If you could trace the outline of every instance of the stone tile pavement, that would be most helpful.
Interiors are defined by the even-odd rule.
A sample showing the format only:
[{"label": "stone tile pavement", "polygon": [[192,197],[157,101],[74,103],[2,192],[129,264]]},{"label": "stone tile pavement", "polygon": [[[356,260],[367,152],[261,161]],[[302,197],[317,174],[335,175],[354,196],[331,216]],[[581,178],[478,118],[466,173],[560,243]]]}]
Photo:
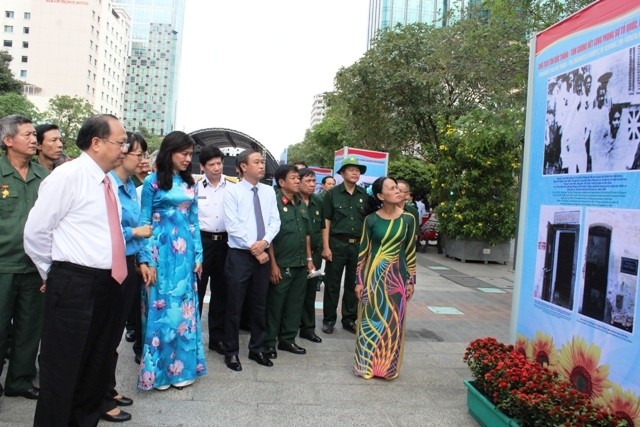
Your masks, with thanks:
[{"label": "stone tile pavement", "polygon": [[[244,370],[238,373],[225,368],[222,355],[209,351],[207,357],[209,374],[184,390],[140,392],[136,388],[137,369],[129,343],[122,340],[118,370],[118,391],[134,400],[134,405],[126,409],[134,416],[125,426],[429,426],[478,426],[466,409],[466,391],[461,380],[470,376],[462,358],[467,343],[476,337],[493,336],[501,340],[508,340],[513,277],[510,265],[488,264],[456,261],[437,254],[430,247],[427,253],[418,253],[418,274],[415,298],[409,304],[404,358],[400,377],[393,381],[373,380],[366,381],[354,376],[351,371],[355,337],[338,326],[331,336],[318,331],[324,343],[314,344],[300,338],[297,343],[307,349],[307,355],[300,356],[280,351],[273,368],[265,368],[247,359],[248,333],[242,332],[240,357]],[[1,397],[0,402],[0,426],[31,426],[36,403],[22,398]],[[316,314],[321,325],[321,309]],[[101,420],[100,426],[111,424]],[[319,291],[318,302],[323,297]]]}]

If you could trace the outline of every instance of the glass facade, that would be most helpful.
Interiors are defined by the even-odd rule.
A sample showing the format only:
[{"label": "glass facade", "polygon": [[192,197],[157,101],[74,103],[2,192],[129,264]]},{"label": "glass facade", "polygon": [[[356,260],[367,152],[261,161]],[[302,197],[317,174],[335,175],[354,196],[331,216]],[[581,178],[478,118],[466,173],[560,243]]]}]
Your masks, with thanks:
[{"label": "glass facade", "polygon": [[[463,10],[466,5],[475,0],[370,0],[368,36],[368,47],[370,47],[371,41],[380,30],[386,28],[392,28],[398,24],[406,25],[413,23],[423,23],[436,26],[443,26]],[[448,12],[452,12],[451,18],[447,18]]]},{"label": "glass facade", "polygon": [[125,104],[123,120],[128,130],[139,130],[143,127],[156,135],[165,135],[175,129],[175,121],[177,104],[180,57],[183,33],[185,0],[114,0],[130,15],[132,22],[132,41],[127,63],[127,84],[125,94]]}]

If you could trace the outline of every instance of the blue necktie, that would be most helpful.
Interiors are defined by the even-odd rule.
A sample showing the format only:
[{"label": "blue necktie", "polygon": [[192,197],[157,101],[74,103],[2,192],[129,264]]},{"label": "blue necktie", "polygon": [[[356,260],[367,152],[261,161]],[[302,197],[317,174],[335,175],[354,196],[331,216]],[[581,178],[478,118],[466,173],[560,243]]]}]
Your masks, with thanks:
[{"label": "blue necktie", "polygon": [[265,227],[263,218],[262,213],[260,201],[258,194],[258,186],[251,188],[254,193],[253,199],[254,207],[254,212],[256,220],[257,232],[257,236],[256,241],[259,241],[263,239],[265,234]]}]

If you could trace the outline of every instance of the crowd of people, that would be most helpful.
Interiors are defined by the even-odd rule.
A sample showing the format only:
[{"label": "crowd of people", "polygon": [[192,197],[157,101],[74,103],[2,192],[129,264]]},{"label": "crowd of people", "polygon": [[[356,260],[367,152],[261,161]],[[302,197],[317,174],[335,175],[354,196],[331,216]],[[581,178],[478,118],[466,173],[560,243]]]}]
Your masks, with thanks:
[{"label": "crowd of people", "polygon": [[236,156],[237,178],[223,175],[223,154],[218,147],[204,146],[198,154],[202,175],[190,173],[195,144],[190,135],[176,130],[165,136],[152,162],[143,136],[126,130],[118,118],[103,113],[87,119],[78,132],[76,143],[83,153],[71,162],[63,158],[61,134],[55,125],[34,126],[29,118],[15,115],[0,118],[0,218],[0,355],[9,354],[3,395],[37,400],[34,426],[95,426],[100,419],[115,422],[129,421],[132,415],[122,409],[134,401],[116,391],[117,350],[123,336],[133,344],[134,359],[139,366],[138,389],[147,390],[183,389],[208,373],[201,319],[208,285],[211,297],[208,312],[208,349],[223,355],[226,368],[241,372],[239,329],[244,325],[250,332],[248,359],[268,368],[281,350],[302,356],[308,351],[298,344],[297,337],[318,344],[323,340],[316,332],[315,302],[320,280],[324,281],[322,332],[333,334],[341,301],[340,319],[343,329],[356,335],[354,373],[364,378],[397,378],[401,368],[407,302],[414,293],[416,270],[416,238],[421,213],[411,201],[407,182],[382,176],[366,189],[357,184],[367,168],[354,157],[345,158],[337,172],[343,178],[339,185],[332,176],[322,179],[322,192],[317,194],[315,172],[304,164],[279,166],[275,173],[275,189],[264,183],[265,161],[261,152],[248,149]]}]

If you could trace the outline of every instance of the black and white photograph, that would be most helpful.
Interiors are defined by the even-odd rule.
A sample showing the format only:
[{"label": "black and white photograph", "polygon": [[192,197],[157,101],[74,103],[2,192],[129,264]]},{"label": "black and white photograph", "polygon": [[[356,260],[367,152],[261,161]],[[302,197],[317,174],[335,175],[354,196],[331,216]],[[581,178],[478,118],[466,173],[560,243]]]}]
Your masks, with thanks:
[{"label": "black and white photograph", "polygon": [[550,78],[547,80],[546,119],[544,141],[543,175],[623,172],[640,170],[640,76],[638,72],[638,62],[640,55],[640,46],[623,50]]}]

